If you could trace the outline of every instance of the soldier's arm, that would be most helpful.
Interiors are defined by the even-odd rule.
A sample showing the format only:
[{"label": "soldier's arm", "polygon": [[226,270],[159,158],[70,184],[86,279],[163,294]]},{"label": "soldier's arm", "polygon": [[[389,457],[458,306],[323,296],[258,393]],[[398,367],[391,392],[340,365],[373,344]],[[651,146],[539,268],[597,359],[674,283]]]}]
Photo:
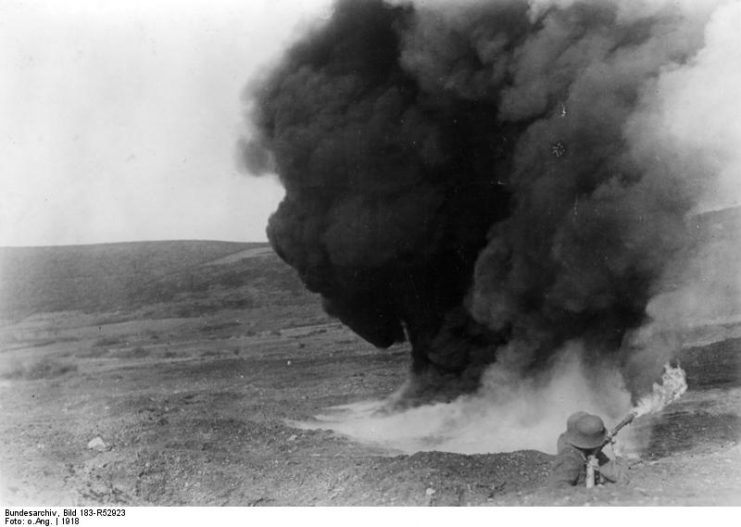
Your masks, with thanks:
[{"label": "soldier's arm", "polygon": [[600,452],[598,455],[599,469],[600,474],[607,480],[613,483],[627,483],[629,479],[627,473],[627,468],[617,460],[610,460],[604,453]]},{"label": "soldier's arm", "polygon": [[572,455],[561,455],[556,459],[549,483],[551,487],[567,487],[577,485],[581,472],[585,468],[584,460]]}]

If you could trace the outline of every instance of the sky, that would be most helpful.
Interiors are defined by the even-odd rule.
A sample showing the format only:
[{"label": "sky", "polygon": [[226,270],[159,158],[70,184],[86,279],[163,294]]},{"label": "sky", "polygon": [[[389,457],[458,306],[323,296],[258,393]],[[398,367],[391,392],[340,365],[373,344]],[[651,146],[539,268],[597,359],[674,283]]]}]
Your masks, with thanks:
[{"label": "sky", "polygon": [[275,176],[250,177],[237,167],[236,143],[245,130],[241,94],[246,84],[279,57],[281,51],[309,25],[329,16],[330,0],[72,0],[58,1],[2,0],[0,8],[0,246],[62,245],[144,240],[197,239],[264,242],[267,219],[285,194]]},{"label": "sky", "polygon": [[[173,239],[202,239],[264,242],[266,221],[285,193],[274,176],[250,177],[239,170],[235,157],[237,140],[246,131],[241,96],[244,86],[278,58],[283,50],[310,25],[330,16],[331,0],[0,0],[0,246],[29,246]],[[671,112],[673,134],[692,145],[707,137],[728,169],[715,196],[733,205],[741,201],[741,186],[738,181],[740,127],[739,104],[724,104],[725,112],[708,111],[696,98],[696,90],[680,89],[667,95],[667,105],[684,110]],[[673,85],[700,87],[711,107],[736,96],[728,92],[741,84],[740,70],[724,66],[738,60],[727,56],[735,43],[711,46],[702,61],[719,81],[709,84],[702,70]],[[738,10],[719,18],[714,26],[730,26],[718,34],[738,36]],[[706,133],[696,133],[699,122]]]}]

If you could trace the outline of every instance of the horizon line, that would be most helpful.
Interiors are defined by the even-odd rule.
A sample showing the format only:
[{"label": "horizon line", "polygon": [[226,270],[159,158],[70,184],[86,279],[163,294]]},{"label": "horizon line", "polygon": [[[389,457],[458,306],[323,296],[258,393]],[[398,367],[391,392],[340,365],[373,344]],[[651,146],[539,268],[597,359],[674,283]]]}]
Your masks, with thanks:
[{"label": "horizon line", "polygon": [[35,245],[0,245],[0,250],[7,249],[38,249],[72,247],[87,247],[107,245],[129,245],[134,244],[184,242],[207,242],[237,244],[259,244],[270,245],[269,240],[249,241],[221,240],[217,239],[183,238],[175,238],[173,239],[141,240],[134,240],[103,242],[66,243]]}]

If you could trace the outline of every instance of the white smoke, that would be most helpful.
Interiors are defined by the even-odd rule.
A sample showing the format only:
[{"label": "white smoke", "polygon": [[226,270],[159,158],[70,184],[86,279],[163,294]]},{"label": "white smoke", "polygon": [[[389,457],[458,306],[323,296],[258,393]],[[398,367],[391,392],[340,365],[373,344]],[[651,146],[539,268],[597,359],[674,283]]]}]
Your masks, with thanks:
[{"label": "white smoke", "polygon": [[[696,231],[698,242],[669,268],[662,289],[649,303],[647,311],[653,322],[639,331],[634,337],[638,347],[650,350],[663,347],[665,351],[657,362],[671,358],[671,352],[682,345],[705,344],[718,340],[741,336],[741,268],[736,264],[741,258],[741,181],[741,32],[741,1],[680,2],[689,19],[708,20],[703,29],[704,46],[688,63],[667,69],[645,90],[643,106],[628,126],[627,135],[633,139],[633,153],[647,164],[650,157],[674,178],[692,179],[698,196],[698,204],[688,222]],[[721,222],[711,220],[708,211],[715,211],[717,217],[726,216]]]},{"label": "white smoke", "polygon": [[497,364],[490,367],[484,376],[481,389],[474,395],[462,396],[452,402],[428,405],[392,413],[384,412],[385,401],[366,402],[334,407],[311,423],[292,423],[298,427],[330,429],[360,441],[398,452],[445,451],[469,454],[533,449],[555,454],[557,436],[564,431],[567,417],[577,411],[583,410],[603,416],[609,424],[619,421],[631,407],[630,395],[623,387],[620,376],[615,371],[597,371],[583,367],[580,357],[584,351],[578,343],[571,343],[559,356],[559,360],[548,373],[534,378],[523,379]]},{"label": "white smoke", "polygon": [[[626,136],[631,145],[633,156],[644,166],[663,172],[662,177],[678,181],[687,180],[698,194],[698,205],[694,213],[741,205],[741,106],[737,103],[741,90],[741,49],[741,0],[734,0],[720,4],[709,14],[698,15],[706,24],[700,27],[704,46],[685,64],[675,64],[663,70],[655,80],[644,87],[641,105],[626,128]],[[682,34],[691,35],[697,32],[698,24],[696,19],[689,18],[686,23],[673,25],[672,39],[678,39]]]}]

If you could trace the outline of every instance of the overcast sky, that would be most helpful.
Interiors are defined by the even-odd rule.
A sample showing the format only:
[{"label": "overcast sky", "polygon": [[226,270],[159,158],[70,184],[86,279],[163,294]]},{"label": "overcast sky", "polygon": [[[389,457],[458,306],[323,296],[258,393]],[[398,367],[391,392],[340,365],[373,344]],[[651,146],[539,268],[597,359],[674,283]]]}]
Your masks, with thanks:
[{"label": "overcast sky", "polygon": [[70,0],[58,1],[2,0],[0,8],[0,246],[68,244],[167,239],[265,240],[265,224],[284,192],[274,177],[253,178],[237,171],[234,146],[243,128],[240,94],[247,81],[273,60],[302,27],[328,15],[330,0]]}]

